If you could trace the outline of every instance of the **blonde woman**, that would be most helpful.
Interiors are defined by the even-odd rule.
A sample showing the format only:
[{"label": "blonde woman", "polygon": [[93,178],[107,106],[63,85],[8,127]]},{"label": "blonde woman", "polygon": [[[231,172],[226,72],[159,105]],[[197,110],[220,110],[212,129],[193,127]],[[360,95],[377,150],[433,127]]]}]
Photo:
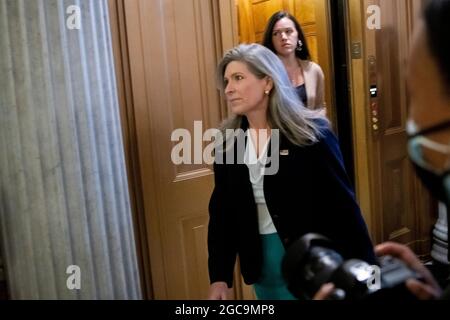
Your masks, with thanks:
[{"label": "blonde woman", "polygon": [[[258,299],[293,299],[281,274],[281,262],[286,248],[307,232],[315,232],[330,238],[345,258],[359,258],[371,263],[376,263],[372,245],[352,188],[344,168],[337,140],[331,131],[327,119],[318,112],[304,108],[290,82],[284,66],[274,53],[263,46],[254,44],[239,46],[227,52],[217,70],[221,87],[233,115],[224,125],[222,129],[239,130],[231,148],[225,148],[223,152],[216,152],[215,173],[215,186],[209,205],[210,218],[208,232],[209,272],[211,284],[209,299],[227,299],[227,289],[232,287],[233,273],[237,254],[239,256],[242,275],[246,284],[253,284]],[[279,161],[276,172],[267,173],[267,158]],[[239,152],[238,140],[245,141],[244,152]],[[233,152],[231,157],[227,157],[229,152]],[[272,148],[276,144],[279,148]]]}]

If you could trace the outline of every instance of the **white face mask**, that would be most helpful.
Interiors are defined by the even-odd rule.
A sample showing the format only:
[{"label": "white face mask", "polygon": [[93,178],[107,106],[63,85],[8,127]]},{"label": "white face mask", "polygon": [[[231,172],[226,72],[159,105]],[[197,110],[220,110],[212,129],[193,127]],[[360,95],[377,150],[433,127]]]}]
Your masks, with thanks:
[{"label": "white face mask", "polygon": [[408,120],[406,127],[408,138],[408,150],[410,154],[410,158],[418,165],[437,174],[440,174],[450,169],[450,140],[447,144],[436,141],[427,137],[428,134],[444,130],[450,130],[450,121],[439,124],[423,130],[418,130],[417,126],[412,120]]},{"label": "white face mask", "polygon": [[[407,125],[408,143],[408,151],[409,157],[419,178],[434,197],[445,204],[448,211],[450,207],[450,144],[441,144],[426,137],[427,134],[444,130],[449,130],[450,126],[450,120],[420,131],[413,121],[408,121]],[[429,159],[436,156],[440,157],[447,160],[440,162],[440,166],[436,166],[436,162]],[[450,216],[448,213],[447,218],[447,224],[450,224]],[[448,258],[450,262],[450,250]]]},{"label": "white face mask", "polygon": [[[407,124],[408,142],[408,153],[411,161],[418,176],[434,197],[445,203],[450,204],[450,145],[436,142],[426,137],[426,135],[431,133],[450,129],[450,121],[445,122],[420,131],[417,130],[417,126],[410,120]],[[438,159],[443,161],[435,161]]]}]

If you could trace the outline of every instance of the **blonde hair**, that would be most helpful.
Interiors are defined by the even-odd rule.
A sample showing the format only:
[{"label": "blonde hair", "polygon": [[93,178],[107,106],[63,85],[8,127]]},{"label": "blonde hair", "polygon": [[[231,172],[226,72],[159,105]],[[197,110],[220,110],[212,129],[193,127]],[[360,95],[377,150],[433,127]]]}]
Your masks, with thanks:
[{"label": "blonde hair", "polygon": [[[278,129],[289,141],[295,145],[302,146],[316,143],[322,135],[322,131],[329,125],[329,121],[318,111],[307,109],[299,98],[295,90],[291,84],[285,68],[281,61],[272,51],[261,45],[257,44],[242,44],[228,51],[224,56],[218,67],[218,81],[221,92],[224,93],[225,88],[224,77],[225,71],[229,63],[236,61],[245,63],[251,72],[257,77],[261,79],[267,76],[271,78],[273,82],[273,89],[270,94],[267,118],[269,123],[273,129]],[[246,121],[246,117],[242,115],[233,115],[222,124],[221,130],[241,128]]]}]

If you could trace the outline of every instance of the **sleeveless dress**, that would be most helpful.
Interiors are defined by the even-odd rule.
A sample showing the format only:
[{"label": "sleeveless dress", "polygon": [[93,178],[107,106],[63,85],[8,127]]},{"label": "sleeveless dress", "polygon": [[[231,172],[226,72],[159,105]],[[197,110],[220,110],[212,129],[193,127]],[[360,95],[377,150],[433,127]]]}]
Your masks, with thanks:
[{"label": "sleeveless dress", "polygon": [[307,96],[305,84],[303,84],[295,88],[296,91],[300,99],[304,104],[305,108],[307,105]]}]

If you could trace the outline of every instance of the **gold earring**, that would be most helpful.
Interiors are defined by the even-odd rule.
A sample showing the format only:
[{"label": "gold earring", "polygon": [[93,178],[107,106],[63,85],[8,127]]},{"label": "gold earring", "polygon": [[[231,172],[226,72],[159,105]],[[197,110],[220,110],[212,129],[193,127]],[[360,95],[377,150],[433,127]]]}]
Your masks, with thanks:
[{"label": "gold earring", "polygon": [[270,91],[268,90],[266,90],[265,93],[267,95],[269,95]]}]

